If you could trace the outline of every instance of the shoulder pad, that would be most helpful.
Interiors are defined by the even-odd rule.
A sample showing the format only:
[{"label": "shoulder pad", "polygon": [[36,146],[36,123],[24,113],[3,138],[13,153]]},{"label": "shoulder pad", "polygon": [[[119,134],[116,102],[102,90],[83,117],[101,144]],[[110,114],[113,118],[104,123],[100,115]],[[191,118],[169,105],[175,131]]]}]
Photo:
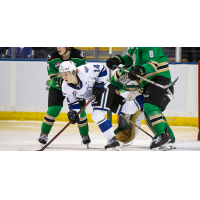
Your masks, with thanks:
[{"label": "shoulder pad", "polygon": [[78,49],[76,49],[74,48],[71,53],[72,53],[71,56],[71,58],[77,58],[84,59],[86,57],[84,53],[85,52],[83,52]]},{"label": "shoulder pad", "polygon": [[57,51],[57,49],[53,50],[52,53],[51,51],[47,57],[47,61],[50,61],[56,58],[59,58],[60,57]]}]

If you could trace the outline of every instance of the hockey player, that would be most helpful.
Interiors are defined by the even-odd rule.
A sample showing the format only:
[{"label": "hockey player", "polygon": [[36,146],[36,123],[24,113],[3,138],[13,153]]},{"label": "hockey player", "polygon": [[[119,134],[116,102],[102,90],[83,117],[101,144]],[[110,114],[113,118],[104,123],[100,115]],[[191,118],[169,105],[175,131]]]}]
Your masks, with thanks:
[{"label": "hockey player", "polygon": [[174,135],[167,122],[162,112],[163,112],[170,101],[173,97],[173,86],[166,90],[153,85],[143,80],[138,79],[135,75],[139,75],[151,80],[162,85],[168,85],[171,81],[171,77],[168,64],[167,58],[164,53],[160,47],[131,47],[124,56],[117,55],[107,60],[107,65],[111,70],[115,69],[115,65],[123,64],[126,65],[132,65],[134,66],[130,72],[128,73],[128,77],[132,80],[138,80],[145,95],[143,109],[144,107],[144,113],[149,126],[153,130],[156,135],[151,142],[150,149],[155,150],[168,150],[174,147],[175,139]]},{"label": "hockey player", "polygon": [[[94,95],[96,96],[92,104],[93,108],[92,117],[93,121],[96,122],[102,132],[107,139],[108,143],[105,147],[106,150],[111,150],[115,148],[120,151],[120,145],[114,134],[114,130],[109,120],[105,118],[106,111],[110,111],[119,114],[122,112],[128,114],[132,114],[136,112],[138,108],[135,101],[127,101],[121,96],[115,93],[115,89],[113,85],[107,82],[107,72],[106,67],[102,64],[91,64],[83,65],[76,69],[75,65],[71,60],[66,62],[62,62],[60,66],[59,71],[64,80],[62,84],[62,89],[63,95],[67,97],[68,104],[69,108],[68,117],[70,121],[74,124],[79,122],[79,117],[77,113],[80,109],[80,107],[78,99],[81,98],[88,100]],[[136,102],[139,106],[140,102]]]},{"label": "hockey player", "polygon": [[[41,145],[42,146],[46,144],[48,140],[48,134],[49,134],[57,116],[58,116],[63,106],[63,102],[65,98],[62,94],[61,88],[62,78],[58,76],[60,64],[64,61],[72,60],[78,68],[81,65],[86,64],[86,58],[83,52],[73,47],[57,47],[57,49],[53,51],[48,55],[47,60],[47,70],[51,80],[51,86],[49,91],[48,102],[48,109],[43,121],[41,129],[41,134],[39,139],[38,139]],[[85,111],[84,110],[81,114],[79,123],[78,124],[80,134],[82,138],[83,143],[87,145],[88,144],[90,143],[90,139],[88,133],[89,131],[88,124]],[[82,99],[80,99],[80,106],[83,106],[86,102]]]}]

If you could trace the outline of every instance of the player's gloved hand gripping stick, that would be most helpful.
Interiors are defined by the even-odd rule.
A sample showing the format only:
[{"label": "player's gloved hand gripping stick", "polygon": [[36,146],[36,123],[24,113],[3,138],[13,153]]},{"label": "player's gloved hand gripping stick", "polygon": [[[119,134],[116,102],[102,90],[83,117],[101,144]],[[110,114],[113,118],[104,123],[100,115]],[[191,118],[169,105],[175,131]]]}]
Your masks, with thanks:
[{"label": "player's gloved hand gripping stick", "polygon": [[[159,87],[163,89],[167,89],[171,87],[171,86],[175,84],[179,77],[176,78],[176,80],[169,84],[164,86],[154,82],[155,81],[152,81],[141,76],[140,75],[134,74],[136,76],[141,79],[145,80],[147,82]],[[119,69],[125,72],[129,73],[130,71],[127,70],[118,66],[114,66],[114,67]]]},{"label": "player's gloved hand gripping stick", "polygon": [[[42,151],[48,146],[62,133],[72,122],[71,120],[62,130],[49,141],[44,147],[39,150],[36,151]],[[95,95],[93,95],[91,99],[86,103],[88,104],[85,104],[82,108],[77,114],[79,115],[89,104],[95,97]]]}]

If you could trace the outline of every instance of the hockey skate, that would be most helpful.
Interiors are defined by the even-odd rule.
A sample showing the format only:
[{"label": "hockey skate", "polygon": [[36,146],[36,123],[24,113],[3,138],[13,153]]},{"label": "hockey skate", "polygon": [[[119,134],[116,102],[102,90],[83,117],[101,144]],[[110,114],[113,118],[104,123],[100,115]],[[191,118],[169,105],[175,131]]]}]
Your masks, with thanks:
[{"label": "hockey skate", "polygon": [[85,136],[82,136],[82,141],[81,145],[83,142],[84,146],[85,144],[87,148],[89,148],[89,144],[91,141],[89,135]]},{"label": "hockey skate", "polygon": [[46,144],[48,140],[48,134],[41,133],[41,134],[37,141],[41,142],[40,143],[41,148],[43,148]]},{"label": "hockey skate", "polygon": [[105,150],[108,151],[112,151],[114,149],[118,149],[116,150],[121,151],[120,145],[118,141],[115,136],[109,141],[109,144],[105,146]]},{"label": "hockey skate", "polygon": [[158,151],[164,151],[169,150],[171,149],[169,145],[170,140],[171,141],[168,137],[166,133],[164,133],[158,136],[159,137],[154,137],[151,143],[150,148],[151,150]]}]

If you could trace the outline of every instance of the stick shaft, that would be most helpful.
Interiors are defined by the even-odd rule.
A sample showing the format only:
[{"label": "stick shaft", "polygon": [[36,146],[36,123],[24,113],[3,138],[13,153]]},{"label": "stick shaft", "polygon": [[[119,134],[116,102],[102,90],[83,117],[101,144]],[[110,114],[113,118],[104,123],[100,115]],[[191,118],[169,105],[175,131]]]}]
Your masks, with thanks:
[{"label": "stick shaft", "polygon": [[154,138],[152,136],[140,127],[138,126],[133,122],[124,116],[125,115],[120,114],[120,116],[121,116],[125,119],[127,120],[139,129],[145,133],[152,138]]},{"label": "stick shaft", "polygon": [[[41,149],[37,151],[42,151],[48,146],[62,133],[71,123],[71,120],[62,130],[49,141],[42,149]],[[82,109],[78,112],[78,115],[84,110],[95,97],[94,95],[87,103],[87,104],[84,105]]]},{"label": "stick shaft", "polygon": [[[112,112],[108,111],[107,112],[107,118],[112,124]],[[112,47],[109,47],[109,58],[113,57],[112,56]],[[113,70],[109,69],[109,82],[112,77],[112,71]]]}]

